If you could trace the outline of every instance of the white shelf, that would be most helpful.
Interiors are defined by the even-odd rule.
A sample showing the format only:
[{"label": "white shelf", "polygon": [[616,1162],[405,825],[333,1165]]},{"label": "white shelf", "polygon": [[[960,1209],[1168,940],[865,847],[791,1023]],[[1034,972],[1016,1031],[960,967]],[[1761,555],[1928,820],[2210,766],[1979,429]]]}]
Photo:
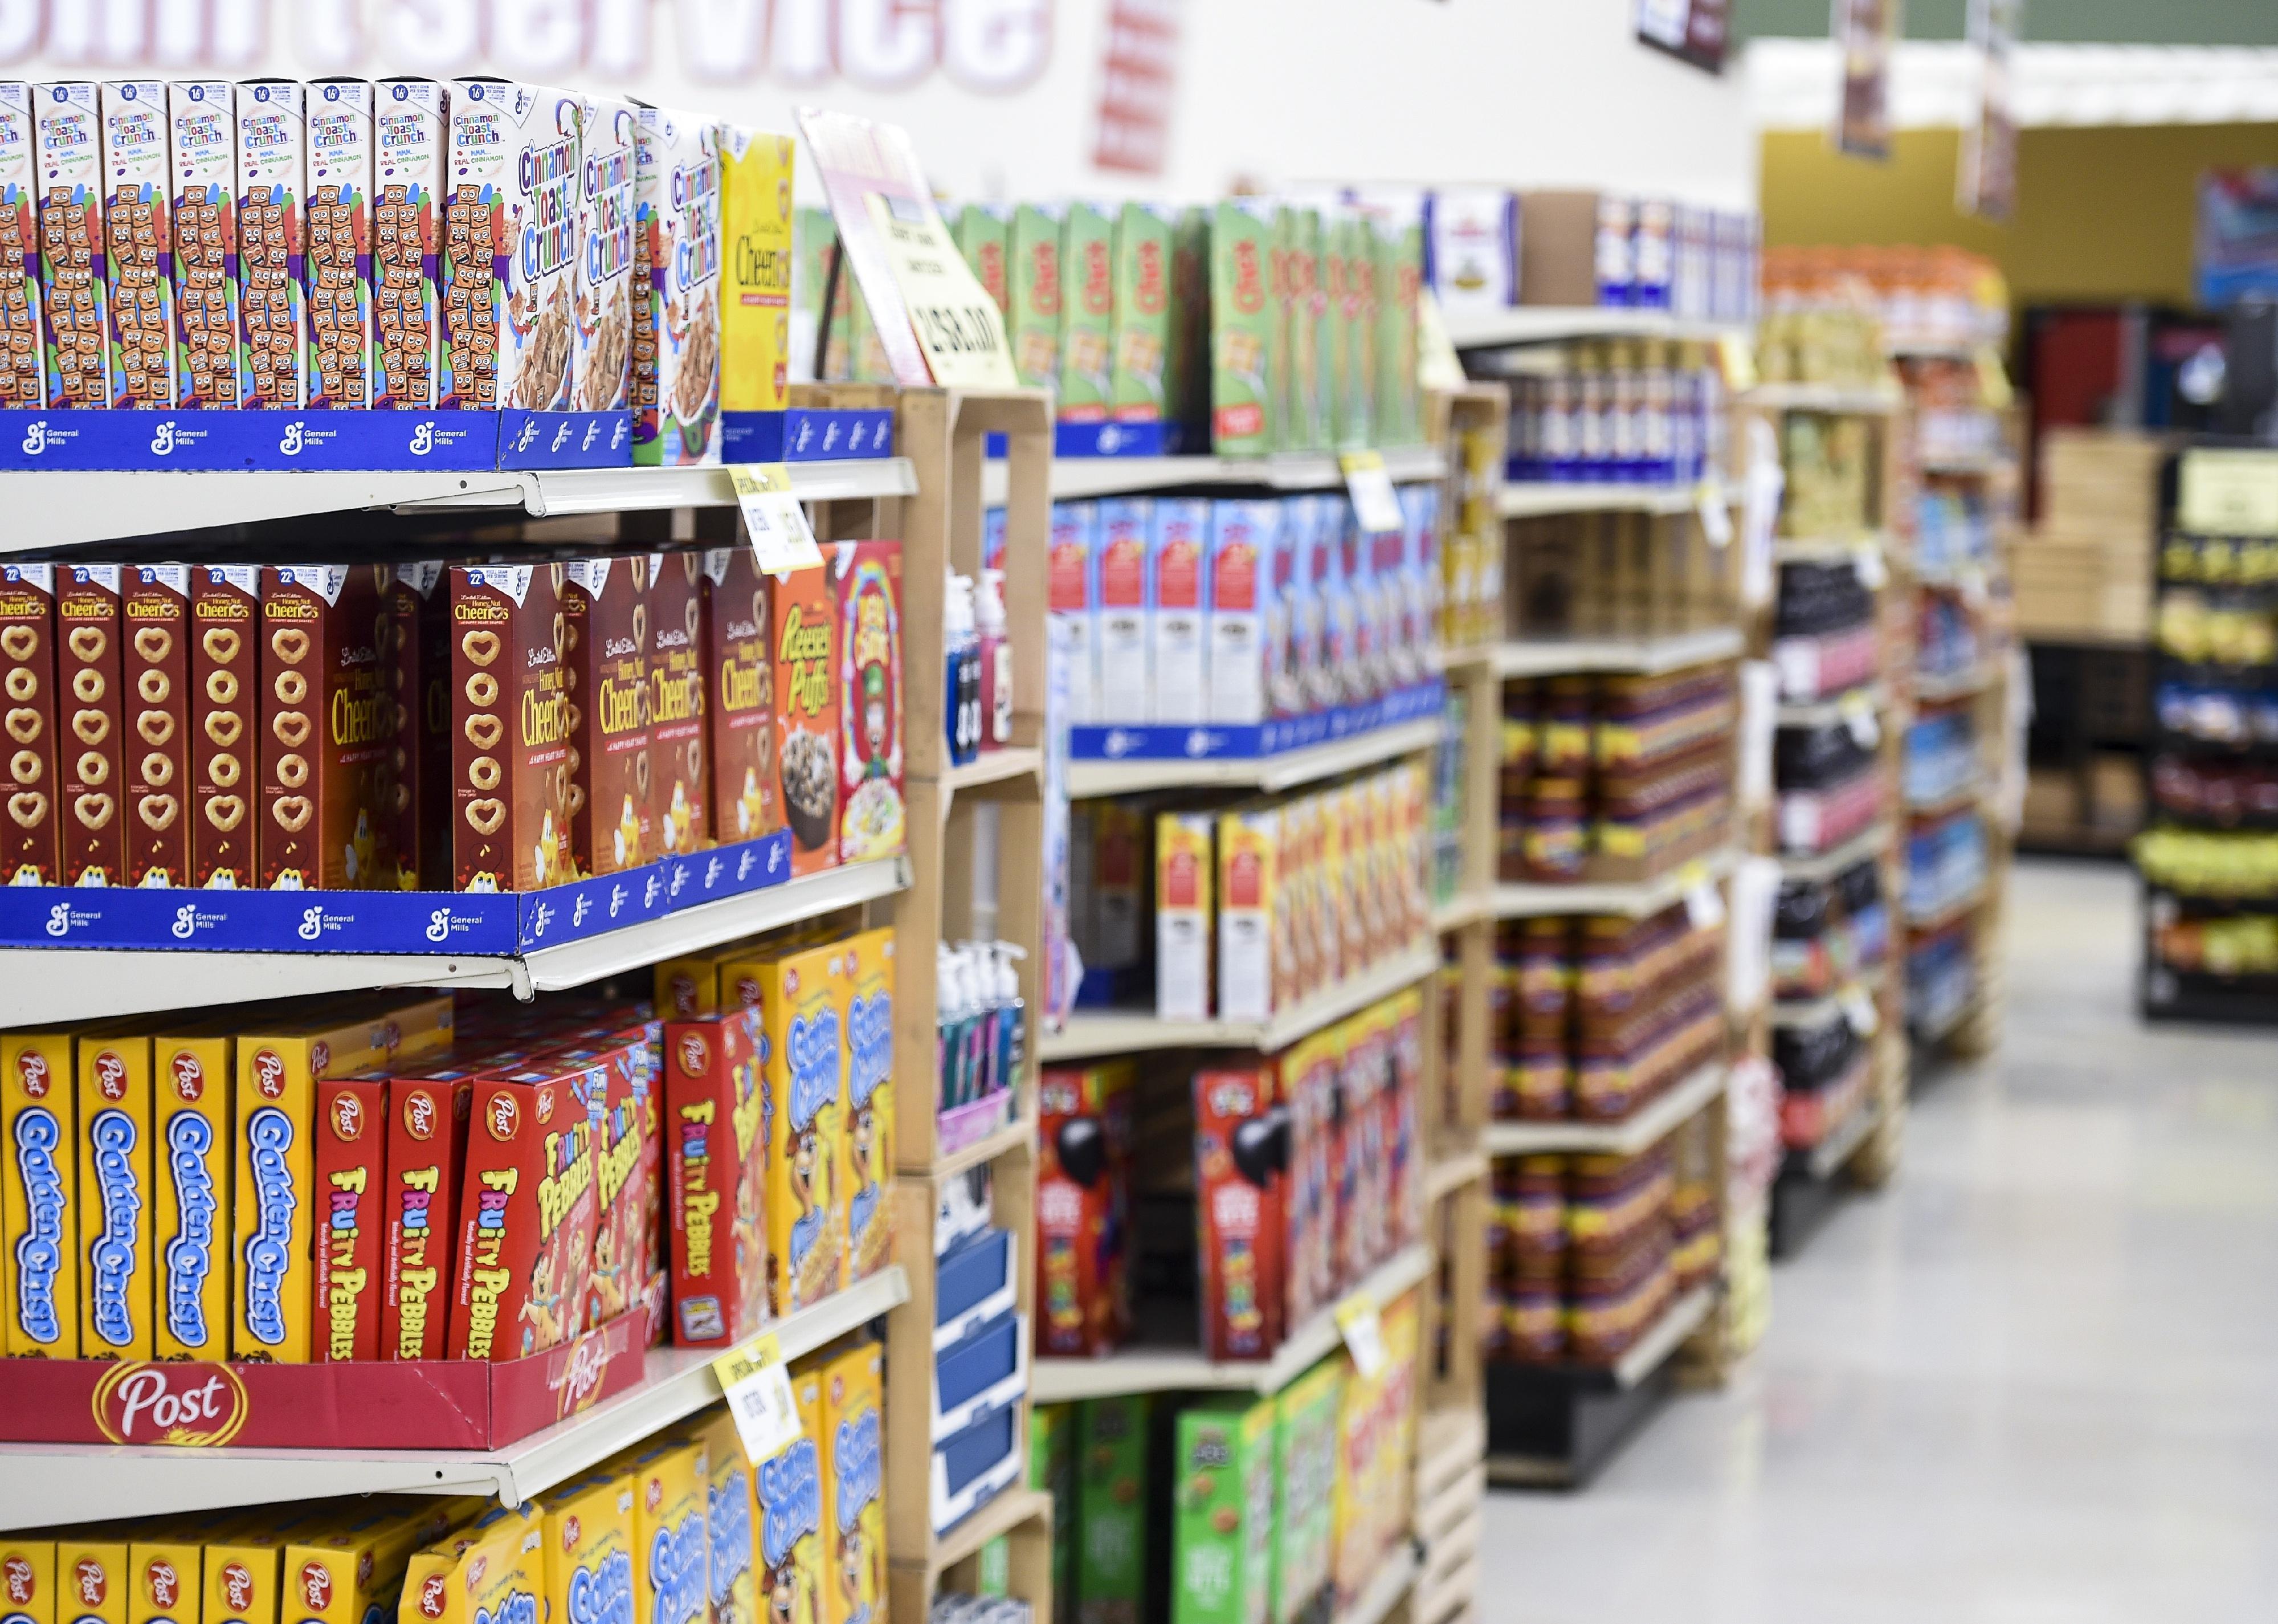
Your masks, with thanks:
[{"label": "white shelf", "polygon": [[1617,1386],[1624,1390],[1636,1388],[1660,1367],[1707,1318],[1715,1302],[1715,1287],[1703,1284],[1674,1301],[1654,1327],[1612,1366],[1611,1375]]},{"label": "white shelf", "polygon": [[125,1015],[276,998],[368,989],[485,987],[512,988],[519,997],[561,990],[891,894],[909,884],[906,859],[894,858],[829,869],[767,889],[680,910],[621,930],[514,956],[112,950],[97,948],[19,948],[7,951],[8,975],[0,984],[0,1023],[6,1026]]},{"label": "white shelf", "polygon": [[1719,880],[1731,871],[1738,859],[1737,852],[1725,847],[1652,880],[1625,885],[1579,885],[1505,884],[1496,887],[1494,914],[1498,919],[1587,915],[1644,917],[1677,903],[1701,877]]},{"label": "white shelf", "polygon": [[1415,946],[1265,1022],[1170,1022],[1144,1011],[1073,1014],[1060,1031],[1044,1036],[1040,1044],[1040,1058],[1046,1063],[1184,1047],[1253,1049],[1260,1053],[1273,1053],[1433,975],[1441,963],[1436,940]]},{"label": "white shelf", "polygon": [[[0,1528],[14,1529],[91,1520],[181,1513],[218,1507],[368,1493],[487,1493],[515,1505],[562,1482],[722,1397],[710,1361],[720,1350],[663,1348],[648,1352],[643,1382],[526,1439],[493,1450],[470,1452],[257,1450],[0,1444]],[[819,1348],[909,1300],[907,1275],[898,1264],[770,1327],[786,1360]]]},{"label": "white shelf", "polygon": [[[1269,1360],[1213,1362],[1196,1351],[1128,1348],[1101,1359],[1038,1358],[1032,1365],[1030,1400],[1037,1404],[1158,1391],[1241,1391],[1269,1396],[1286,1387],[1340,1346],[1342,1336],[1334,1308],[1319,1313],[1288,1337]],[[1380,1308],[1404,1291],[1427,1278],[1435,1265],[1431,1246],[1419,1242],[1406,1247],[1372,1273],[1352,1296],[1366,1293]]]},{"label": "white shelf", "polygon": [[1905,914],[1905,926],[1909,934],[1919,935],[1930,934],[1954,923],[1983,905],[1991,894],[1989,885],[1982,879],[1966,892],[1931,909],[1918,913],[1909,909]]},{"label": "white shelf", "polygon": [[1491,1123],[1483,1130],[1482,1142],[1490,1156],[1562,1153],[1632,1155],[1647,1149],[1723,1095],[1727,1081],[1727,1069],[1719,1061],[1701,1069],[1668,1090],[1626,1119],[1617,1122],[1502,1122]]},{"label": "white shelf", "polygon": [[[15,521],[0,534],[0,552],[42,550],[164,532],[362,510],[520,509],[533,517],[734,504],[735,495],[725,467],[635,468],[535,471],[40,471],[0,472],[0,505]],[[804,500],[907,496],[917,491],[914,466],[899,457],[789,464],[793,491]]]},{"label": "white shelf", "polygon": [[1521,305],[1496,311],[1447,311],[1445,319],[1451,342],[1458,349],[1484,349],[1595,337],[1635,337],[1708,341],[1749,335],[1750,325],[1678,318],[1659,310],[1614,308]]},{"label": "white shelf", "polygon": [[1918,800],[1908,798],[1905,802],[1905,810],[1910,817],[1930,819],[1949,816],[1976,805],[1986,795],[1991,781],[1981,775],[1939,796]]},{"label": "white shelf", "polygon": [[1023,747],[982,752],[974,762],[950,769],[942,781],[952,794],[1040,773],[1043,764],[1043,753],[1040,748]]},{"label": "white shelf", "polygon": [[1500,517],[1514,518],[1583,512],[1632,511],[1663,516],[1693,512],[1700,504],[1699,486],[1638,484],[1532,482],[1507,483],[1497,497]]},{"label": "white shelf", "polygon": [[1594,638],[1538,637],[1506,641],[1496,647],[1491,656],[1496,675],[1506,679],[1557,675],[1614,673],[1653,675],[1739,656],[1746,649],[1746,638],[1739,627],[1722,626],[1649,638]]},{"label": "white shelf", "polygon": [[1425,1184],[1426,1204],[1437,1201],[1472,1183],[1484,1179],[1489,1175],[1490,1164],[1487,1152],[1483,1147],[1434,1160],[1428,1162]]},{"label": "white shelf", "polygon": [[1738,395],[1739,404],[1783,410],[1809,411],[1838,415],[1884,416],[1895,414],[1905,406],[1905,395],[1896,388],[1806,383],[1766,383]]},{"label": "white shelf", "polygon": [[1888,550],[1888,539],[1879,532],[1856,537],[1775,539],[1772,554],[1776,563],[1856,563],[1863,553],[1880,557]]},{"label": "white shelf", "polygon": [[1828,852],[1810,856],[1782,856],[1778,860],[1783,875],[1788,878],[1809,881],[1825,881],[1832,878],[1862,861],[1886,851],[1892,833],[1892,825],[1879,823]]},{"label": "white shelf", "polygon": [[1334,1614],[1331,1624],[1381,1624],[1407,1597],[1422,1572],[1422,1564],[1413,1541],[1402,1541],[1389,1553],[1351,1606]]},{"label": "white shelf", "polygon": [[1250,788],[1273,793],[1433,748],[1439,743],[1442,724],[1438,717],[1427,717],[1266,757],[1111,762],[1089,760],[1071,762],[1066,771],[1066,792],[1072,801],[1173,788],[1204,787]]},{"label": "white shelf", "polygon": [[1494,916],[1493,891],[1489,890],[1474,892],[1463,892],[1434,907],[1431,918],[1434,935],[1441,935]]},{"label": "white shelf", "polygon": [[[1262,457],[1180,456],[1055,458],[1050,466],[1050,494],[1056,502],[1214,486],[1261,486],[1288,492],[1342,489],[1345,480],[1337,456],[1330,453],[1281,453]],[[1436,480],[1446,477],[1447,461],[1438,447],[1420,446],[1385,449],[1380,454],[1395,483]],[[1007,473],[1005,463],[994,460],[983,469],[983,504],[1001,505],[1007,500]]]}]

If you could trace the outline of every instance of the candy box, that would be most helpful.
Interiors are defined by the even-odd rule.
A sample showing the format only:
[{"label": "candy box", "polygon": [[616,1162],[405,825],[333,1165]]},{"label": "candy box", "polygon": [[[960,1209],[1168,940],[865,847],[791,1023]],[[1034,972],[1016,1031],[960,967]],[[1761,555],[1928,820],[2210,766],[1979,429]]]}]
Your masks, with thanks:
[{"label": "candy box", "polygon": [[1275,448],[1280,427],[1274,404],[1287,396],[1287,330],[1276,290],[1273,266],[1280,245],[1273,205],[1258,199],[1227,199],[1218,203],[1211,239],[1212,393],[1213,446],[1220,455],[1259,456]]},{"label": "candy box", "polygon": [[103,153],[111,401],[118,408],[166,409],[174,404],[172,236],[168,222],[170,136],[166,85],[160,80],[106,80],[102,86]]},{"label": "candy box", "polygon": [[893,1051],[896,936],[891,926],[857,934],[846,946],[849,959],[845,1046],[846,1060],[845,1116],[840,1141],[845,1154],[837,1184],[845,1212],[845,1244],[849,1281],[866,1277],[888,1265],[892,1251],[892,1210],[883,1191],[895,1168],[895,1092],[893,1083]]},{"label": "candy box", "polygon": [[11,1357],[77,1358],[80,1351],[80,1250],[78,1245],[78,1122],[74,1032],[65,1030],[9,1034],[0,1043],[0,1283],[4,1283],[5,1313],[0,1322],[0,1351]]},{"label": "candy box", "polygon": [[1136,1064],[1123,1061],[1082,1068],[1055,1067],[1043,1072],[1039,1094],[1039,1162],[1036,1193],[1037,1297],[1043,1306],[1038,1322],[1037,1352],[1050,1355],[1099,1356],[1130,1339],[1131,1286],[1127,1250],[1129,1234],[1129,1161]]},{"label": "candy box", "polygon": [[793,266],[793,184],[797,144],[795,137],[723,122],[717,134],[722,176],[722,238],[723,252],[721,335],[722,346],[721,408],[730,412],[783,412],[790,375]]},{"label": "candy box", "polygon": [[650,555],[573,560],[564,565],[567,589],[561,599],[568,624],[566,676],[570,717],[570,801],[572,861],[579,876],[617,873],[651,860],[654,854],[648,652],[651,639]]},{"label": "candy box", "polygon": [[823,1539],[825,1494],[823,1457],[826,1415],[822,1373],[818,1364],[794,1367],[790,1378],[801,1423],[801,1434],[772,1457],[756,1465],[753,1480],[759,1521],[760,1593],[772,1624],[824,1624],[827,1592],[834,1586],[825,1570]]},{"label": "candy box", "polygon": [[527,891],[577,877],[570,832],[574,782],[570,765],[573,698],[570,694],[565,564],[451,567],[449,586],[450,688],[454,887],[462,891]]},{"label": "candy box", "polygon": [[378,1357],[393,1360],[440,1359],[447,1347],[450,1305],[454,1298],[458,1234],[455,1220],[463,1172],[465,1139],[472,1099],[471,1077],[442,1074],[391,1078],[386,1086],[387,1131]]},{"label": "candy box", "polygon": [[46,403],[42,295],[39,264],[41,241],[37,224],[38,170],[35,162],[32,86],[23,81],[0,80],[0,408],[38,410]]},{"label": "candy box", "polygon": [[722,842],[759,839],[784,825],[783,785],[776,765],[775,667],[772,647],[773,580],[760,571],[751,548],[708,548],[701,556],[703,672],[707,686],[700,715],[709,764],[705,780],[710,802],[708,828],[713,839]]},{"label": "candy box", "polygon": [[357,79],[324,79],[306,85],[306,244],[303,264],[309,315],[306,378],[309,406],[361,410],[371,406],[372,387],[375,132],[373,96],[378,87]]},{"label": "candy box", "polygon": [[648,716],[654,847],[658,854],[686,853],[711,845],[711,796],[705,746],[706,700],[704,553],[692,549],[654,553],[648,556],[649,589]]},{"label": "candy box", "polygon": [[489,77],[452,80],[449,96],[451,192],[444,209],[445,358],[443,404],[552,411],[570,407],[575,327],[573,274],[580,244],[578,97],[567,92]]},{"label": "candy box", "polygon": [[311,1351],[314,1363],[372,1360],[378,1357],[386,1122],[385,1082],[375,1079],[325,1079],[316,1084],[314,1187],[317,1201]]},{"label": "candy box", "polygon": [[1008,234],[1007,257],[1009,272],[1008,341],[1021,386],[1057,389],[1060,385],[1063,299],[1061,241],[1065,211],[1057,205],[1022,203],[1013,211]]},{"label": "candy box", "polygon": [[636,463],[673,466],[718,463],[722,453],[717,416],[722,380],[721,314],[721,178],[716,124],[708,118],[636,103],[636,295],[646,287],[647,319],[635,318],[633,447]]},{"label": "candy box", "polygon": [[1097,635],[1095,576],[1090,560],[1099,546],[1099,507],[1092,502],[1053,503],[1048,551],[1048,609],[1054,621],[1066,629],[1068,643],[1068,721],[1074,725],[1103,720],[1105,709],[1096,666]]},{"label": "candy box", "polygon": [[1097,681],[1103,720],[1143,723],[1152,720],[1151,642],[1154,633],[1148,564],[1156,504],[1147,498],[1110,500],[1098,504],[1098,534],[1089,559],[1095,575],[1087,597],[1095,609]]},{"label": "candy box", "polygon": [[441,311],[439,294],[443,203],[447,184],[445,155],[448,128],[447,88],[437,80],[415,76],[376,80],[373,120],[376,158],[372,191],[371,283],[378,356],[372,405],[382,410],[427,410],[437,404],[440,360]]},{"label": "candy box", "polygon": [[42,82],[32,87],[40,255],[40,310],[42,319],[47,409],[110,406],[111,400],[106,349],[108,287],[97,85],[91,80]]},{"label": "candy box", "polygon": [[268,888],[389,889],[395,887],[394,821],[394,701],[391,677],[379,652],[392,634],[392,568],[386,564],[264,566],[262,586],[260,854],[262,885]]},{"label": "candy box", "polygon": [[[1153,503],[1153,524],[1146,554],[1145,591],[1150,609],[1152,703],[1141,719],[1165,724],[1200,723],[1210,719],[1210,601],[1212,587],[1212,571],[1211,504],[1199,499],[1161,499]],[[1102,699],[1112,692],[1103,678]]]},{"label": "candy box", "polygon": [[5,693],[4,715],[0,715],[8,739],[7,822],[0,835],[0,883],[36,885],[62,884],[59,831],[63,816],[57,799],[58,709],[55,565],[45,563],[0,564],[0,691]]},{"label": "candy box", "polygon": [[1208,720],[1219,724],[1252,725],[1265,722],[1273,712],[1268,686],[1274,651],[1287,614],[1277,595],[1276,561],[1280,554],[1280,504],[1272,501],[1220,501],[1212,503],[1207,613]]},{"label": "candy box", "polygon": [[122,786],[124,776],[120,586],[122,569],[115,564],[58,565],[57,581],[57,788],[62,816],[63,884],[114,885],[124,879],[125,852]]},{"label": "candy box", "polygon": [[774,667],[776,750],[786,819],[793,833],[791,864],[795,877],[838,864],[840,846],[840,686],[837,626],[828,561],[824,566],[787,572],[774,578],[773,605],[776,617]]},{"label": "candy box", "polygon": [[1116,206],[1076,201],[1068,204],[1063,221],[1060,258],[1062,318],[1059,337],[1058,415],[1062,421],[1096,423],[1106,420],[1112,398],[1117,303],[1116,279]]},{"label": "candy box", "polygon": [[593,1126],[581,1092],[585,1069],[539,1066],[480,1080],[475,1084],[460,1206],[460,1242],[451,1325],[451,1358],[511,1360],[548,1349],[574,1337],[582,1327],[597,1218]]},{"label": "candy box", "polygon": [[765,1135],[768,1099],[761,1085],[760,1012],[738,1009],[696,1021],[669,1021],[664,1027],[664,1107],[675,1340],[682,1344],[726,1346],[751,1335],[767,1319],[768,1273],[763,1219],[768,1168]]},{"label": "candy box", "polygon": [[242,81],[235,86],[239,200],[239,277],[244,370],[250,379],[246,406],[296,410],[305,402],[306,380],[302,364],[307,330],[304,278],[306,128],[303,85],[275,79]]},{"label": "candy box", "polygon": [[1149,1565],[1148,1509],[1154,1497],[1150,1492],[1150,1434],[1155,1403],[1152,1394],[1091,1399],[1082,1405],[1079,1436],[1077,1612],[1078,1624],[1139,1624],[1148,1617]]},{"label": "candy box", "polygon": [[544,1602],[540,1617],[571,1624],[629,1624],[635,1615],[637,1475],[629,1467],[605,1467],[583,1480],[554,1490],[541,1498]]},{"label": "candy box", "polygon": [[1213,1360],[1262,1359],[1270,1356],[1284,1334],[1288,1229],[1287,1207],[1291,1143],[1290,1116],[1278,1098],[1278,1076],[1273,1061],[1262,1060],[1250,1067],[1202,1069],[1195,1076],[1196,1184],[1204,1340]]},{"label": "candy box", "polygon": [[259,885],[258,831],[262,824],[253,770],[260,742],[258,670],[262,570],[258,565],[196,565],[190,568],[188,677],[189,805],[191,884],[203,888],[246,889]]},{"label": "candy box", "polygon": [[703,1624],[707,1617],[708,1497],[711,1463],[706,1437],[669,1436],[635,1458],[632,1546],[635,1624]]},{"label": "candy box", "polygon": [[571,372],[571,407],[588,412],[624,412],[630,405],[632,372],[632,308],[637,295],[646,298],[646,288],[635,289],[636,111],[631,102],[587,96],[577,102],[579,157],[577,199],[579,223],[573,279],[576,331]]},{"label": "candy box", "polygon": [[876,1343],[857,1343],[819,1367],[822,1398],[819,1443],[824,1479],[823,1575],[821,1624],[869,1624],[883,1616],[887,1600],[884,1513],[882,1492],[883,1444],[883,1353]]},{"label": "candy box", "polygon": [[154,1252],[156,1303],[154,1358],[218,1361],[228,1353],[232,1289],[236,1265],[229,1237],[234,1038],[217,1020],[160,1031],[152,1038],[155,1201],[150,1212]]},{"label": "candy box", "polygon": [[153,1208],[153,1099],[149,1024],[146,1020],[87,1030],[78,1044],[76,1084],[80,1121],[78,1245],[87,1268],[80,1306],[80,1342],[83,1358],[134,1361],[150,1359],[154,1346],[151,1237],[141,1215]]},{"label": "candy box", "polygon": [[906,840],[904,701],[902,664],[900,546],[897,541],[844,541],[830,544],[826,558],[837,652],[839,814],[838,860],[843,863],[870,861],[900,854]]},{"label": "candy box", "polygon": [[1170,1616],[1174,1624],[1265,1624],[1269,1619],[1276,1529],[1275,1405],[1272,1398],[1248,1399],[1229,1397],[1204,1400],[1181,1412],[1176,1420]]},{"label": "candy box", "polygon": [[844,1113],[845,1023],[853,954],[848,943],[834,943],[786,954],[758,968],[764,1040],[768,1185],[762,1207],[768,1232],[767,1256],[772,1311],[780,1315],[813,1304],[837,1289],[842,1278],[845,1213],[834,1189]]},{"label": "candy box", "polygon": [[182,787],[188,778],[190,711],[188,596],[190,565],[144,564],[121,567],[122,718],[126,724],[121,748],[125,767],[125,884],[135,885],[180,886],[189,884],[188,817]]}]

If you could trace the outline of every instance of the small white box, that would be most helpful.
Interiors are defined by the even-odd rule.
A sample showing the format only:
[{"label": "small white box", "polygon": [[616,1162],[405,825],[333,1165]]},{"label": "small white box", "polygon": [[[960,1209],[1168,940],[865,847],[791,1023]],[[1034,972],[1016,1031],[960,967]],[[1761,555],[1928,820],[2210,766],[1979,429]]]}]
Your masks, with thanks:
[{"label": "small white box", "polygon": [[1426,247],[1429,280],[1443,311],[1453,313],[1501,310],[1518,303],[1519,213],[1516,194],[1501,188],[1458,188],[1431,192],[1426,201]]},{"label": "small white box", "polygon": [[1274,597],[1273,563],[1280,543],[1281,512],[1279,502],[1230,499],[1213,503],[1209,572],[1210,601],[1208,624],[1209,719],[1215,724],[1251,726],[1264,723],[1272,712],[1269,693],[1269,622]]},{"label": "small white box", "polygon": [[625,410],[630,402],[632,373],[632,310],[634,286],[638,114],[631,102],[589,96],[580,101],[579,238],[574,281],[577,319],[572,402],[577,410],[593,412]]},{"label": "small white box", "polygon": [[451,191],[445,219],[446,405],[531,410],[562,410],[569,405],[576,323],[572,277],[579,233],[577,96],[562,90],[492,78],[454,80],[449,96]]},{"label": "small white box", "polygon": [[1148,558],[1149,593],[1153,610],[1153,718],[1158,724],[1199,724],[1210,720],[1208,615],[1211,589],[1211,503],[1201,500],[1162,500],[1155,503],[1155,522]]},{"label": "small white box", "polygon": [[303,262],[309,307],[308,402],[312,408],[368,410],[371,401],[373,343],[371,273],[373,223],[374,142],[371,84],[357,79],[326,79],[307,86],[307,242]]},{"label": "small white box", "polygon": [[1068,640],[1068,721],[1071,725],[1089,724],[1099,719],[1096,657],[1097,632],[1091,559],[1097,540],[1098,517],[1097,505],[1087,502],[1056,503],[1052,509],[1048,563],[1048,606],[1053,620],[1066,628]]}]

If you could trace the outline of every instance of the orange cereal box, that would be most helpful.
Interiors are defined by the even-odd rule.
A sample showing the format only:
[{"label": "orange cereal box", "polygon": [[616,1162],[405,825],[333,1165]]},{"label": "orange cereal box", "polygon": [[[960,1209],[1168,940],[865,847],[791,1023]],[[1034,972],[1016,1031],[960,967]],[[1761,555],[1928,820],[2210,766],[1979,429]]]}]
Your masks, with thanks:
[{"label": "orange cereal box", "polygon": [[824,1478],[823,1557],[822,1624],[872,1624],[886,1606],[884,1527],[882,1482],[883,1352],[878,1344],[853,1345],[822,1367],[822,1424],[821,1444]]},{"label": "orange cereal box", "polygon": [[844,1243],[849,1280],[874,1274],[891,1260],[891,1207],[883,1191],[894,1168],[895,1100],[892,1077],[896,947],[894,931],[890,927],[858,934],[847,946],[850,959],[844,1043],[846,1074],[839,1192],[845,1215]]},{"label": "orange cereal box", "polygon": [[842,1278],[843,1210],[836,1204],[833,1185],[841,1154],[838,1145],[844,1098],[845,1015],[852,952],[849,943],[836,943],[791,954],[758,967],[764,1039],[762,1049],[768,1176],[763,1205],[772,1311],[784,1315],[836,1291]]},{"label": "orange cereal box", "polygon": [[4,1282],[5,1314],[0,1321],[0,1352],[11,1357],[77,1358],[80,1347],[77,1145],[79,1142],[73,1032],[53,1030],[9,1034],[0,1044],[0,1282]]},{"label": "orange cereal box", "polygon": [[773,606],[776,614],[774,676],[776,747],[785,817],[792,831],[792,872],[797,877],[837,864],[838,860],[840,709],[836,622],[825,566],[787,572],[775,579]]}]

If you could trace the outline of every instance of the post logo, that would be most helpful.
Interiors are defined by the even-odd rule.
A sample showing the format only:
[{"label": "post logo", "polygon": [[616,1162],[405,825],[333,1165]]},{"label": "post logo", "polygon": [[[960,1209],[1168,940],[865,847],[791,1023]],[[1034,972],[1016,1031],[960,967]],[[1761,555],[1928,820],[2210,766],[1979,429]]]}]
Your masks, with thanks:
[{"label": "post logo", "polygon": [[[242,1428],[248,1414],[248,1398],[239,1377],[226,1365],[216,1363],[137,1363],[115,1365],[98,1383],[92,1397],[93,1416],[103,1436],[116,1444],[158,1444],[184,1446],[219,1446],[232,1442]],[[251,1575],[241,1566],[232,1563],[221,1574],[225,1593],[233,1607],[241,1611],[250,1604]]]},{"label": "post logo", "polygon": [[271,1346],[281,1344],[287,1337],[282,1289],[290,1268],[293,1217],[297,1203],[286,1160],[295,1133],[291,1118],[274,1107],[262,1107],[247,1121],[247,1135],[256,1225],[244,1246],[245,1305],[248,1328],[256,1339]]},{"label": "post logo", "polygon": [[406,1131],[416,1140],[424,1142],[431,1138],[437,1125],[438,1106],[432,1094],[424,1089],[410,1091],[405,1104],[403,1120]]},{"label": "post logo", "polygon": [[328,1606],[333,1588],[331,1571],[321,1563],[311,1561],[304,1564],[299,1574],[299,1582],[305,1605],[312,1613],[321,1613]]},{"label": "post logo", "polygon": [[255,1086],[263,1097],[272,1100],[281,1098],[285,1092],[284,1061],[274,1051],[264,1048],[257,1052],[254,1059],[253,1068]]},{"label": "post logo", "polygon": [[340,1093],[333,1101],[333,1123],[336,1137],[343,1142],[351,1143],[360,1138],[364,1125],[364,1115],[361,1101],[353,1094]]},{"label": "post logo", "polygon": [[51,1079],[45,1056],[34,1052],[26,1052],[19,1060],[19,1084],[26,1096],[34,1099],[44,1099],[48,1092]]},{"label": "post logo", "polygon": [[204,1087],[204,1081],[202,1066],[194,1053],[181,1052],[172,1057],[170,1070],[175,1092],[179,1099],[185,1102],[195,1103],[202,1098]]},{"label": "post logo", "polygon": [[94,1062],[96,1087],[105,1099],[117,1101],[124,1098],[126,1091],[125,1061],[116,1052],[105,1050],[98,1053]]},{"label": "post logo", "polygon": [[504,1089],[495,1092],[486,1103],[485,1120],[487,1129],[493,1140],[508,1143],[514,1138],[519,1128],[519,1106],[511,1092]]}]

